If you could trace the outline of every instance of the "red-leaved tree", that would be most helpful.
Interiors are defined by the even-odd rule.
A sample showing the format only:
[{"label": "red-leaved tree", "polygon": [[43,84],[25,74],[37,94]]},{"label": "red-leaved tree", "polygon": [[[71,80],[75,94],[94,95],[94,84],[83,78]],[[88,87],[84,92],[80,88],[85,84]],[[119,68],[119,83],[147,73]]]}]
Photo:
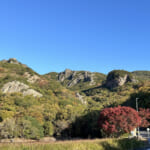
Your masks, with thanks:
[{"label": "red-leaved tree", "polygon": [[119,107],[110,108],[106,108],[104,109],[100,112],[99,121],[98,121],[101,132],[103,136],[112,137],[118,137],[122,134],[124,133],[128,133],[134,129],[138,126],[140,125],[141,119],[138,114],[138,113],[135,109],[128,107],[123,106],[125,107],[117,106]]},{"label": "red-leaved tree", "polygon": [[139,111],[139,115],[141,118],[141,122],[140,127],[146,127],[150,126],[150,109],[148,109],[140,108]]}]

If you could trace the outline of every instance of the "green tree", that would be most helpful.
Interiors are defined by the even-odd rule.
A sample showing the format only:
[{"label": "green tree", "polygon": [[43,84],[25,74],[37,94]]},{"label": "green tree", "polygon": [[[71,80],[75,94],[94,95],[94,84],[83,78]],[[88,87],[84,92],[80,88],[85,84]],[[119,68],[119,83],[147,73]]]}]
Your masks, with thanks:
[{"label": "green tree", "polygon": [[18,123],[18,127],[19,129],[17,130],[20,130],[20,136],[25,138],[38,139],[39,139],[44,136],[44,130],[42,126],[36,119],[32,117],[26,116],[26,117],[19,120]]},{"label": "green tree", "polygon": [[53,136],[54,132],[54,128],[52,123],[50,122],[45,122],[44,127],[44,135],[47,136]]},{"label": "green tree", "polygon": [[14,119],[10,119],[9,118],[5,119],[1,124],[0,122],[0,138],[15,138],[13,137],[17,136],[17,132],[16,134],[17,130],[17,127]]}]

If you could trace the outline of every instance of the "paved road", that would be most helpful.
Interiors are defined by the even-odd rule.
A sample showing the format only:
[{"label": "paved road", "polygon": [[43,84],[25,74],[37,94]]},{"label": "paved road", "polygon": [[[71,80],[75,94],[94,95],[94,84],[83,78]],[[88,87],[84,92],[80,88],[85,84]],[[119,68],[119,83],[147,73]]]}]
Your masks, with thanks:
[{"label": "paved road", "polygon": [[150,134],[149,136],[147,131],[140,131],[140,136],[142,136],[144,138],[150,138]]},{"label": "paved road", "polygon": [[150,146],[148,149],[148,147],[146,148],[140,148],[135,150],[150,150]]},{"label": "paved road", "polygon": [[[147,139],[150,138],[150,134],[149,136],[147,131],[140,131],[140,136],[142,136],[142,137]],[[150,144],[148,145],[144,148],[135,149],[138,150],[150,150]]]}]

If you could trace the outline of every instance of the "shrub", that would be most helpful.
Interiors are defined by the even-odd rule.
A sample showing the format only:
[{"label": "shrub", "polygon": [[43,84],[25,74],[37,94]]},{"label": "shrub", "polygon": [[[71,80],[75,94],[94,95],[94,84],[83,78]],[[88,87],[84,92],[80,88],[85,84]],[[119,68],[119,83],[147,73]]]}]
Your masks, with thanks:
[{"label": "shrub", "polygon": [[44,136],[44,131],[42,126],[36,119],[32,117],[26,116],[26,117],[21,120],[20,119],[19,126],[20,127],[22,127],[21,132],[22,130],[22,137],[34,139],[39,139]]},{"label": "shrub", "polygon": [[99,126],[103,135],[105,136],[114,137],[118,137],[124,133],[128,133],[138,126],[140,124],[141,118],[139,116],[137,111],[132,108],[128,107],[123,107],[119,106],[117,107],[111,108],[107,108],[103,109],[100,113],[99,122]]},{"label": "shrub", "polygon": [[149,119],[150,121],[150,109],[148,109],[140,108],[139,111],[139,115],[141,118],[141,123],[140,127],[148,127],[150,124]]},{"label": "shrub", "polygon": [[45,122],[44,127],[44,135],[47,136],[53,136],[54,132],[54,128],[52,123],[50,122]]}]

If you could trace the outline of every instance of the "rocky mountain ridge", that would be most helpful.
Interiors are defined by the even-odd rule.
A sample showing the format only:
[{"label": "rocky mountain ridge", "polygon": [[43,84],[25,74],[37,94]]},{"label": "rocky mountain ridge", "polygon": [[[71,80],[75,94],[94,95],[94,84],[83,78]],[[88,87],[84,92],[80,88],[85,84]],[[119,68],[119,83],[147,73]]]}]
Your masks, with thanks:
[{"label": "rocky mountain ridge", "polygon": [[94,73],[92,73],[88,71],[73,71],[69,69],[66,69],[65,71],[58,74],[58,79],[61,83],[62,82],[67,79],[68,80],[69,80],[68,84],[66,85],[69,87],[71,87],[75,85],[81,81],[85,82],[89,82],[89,85],[93,85],[95,84],[94,79]]},{"label": "rocky mountain ridge", "polygon": [[[136,81],[135,76],[138,78],[143,78],[142,74],[143,75],[145,75],[144,77],[149,80],[150,74],[148,71],[143,72],[141,71],[130,72],[122,70],[114,70],[110,72],[107,76],[104,74],[95,72],[85,71],[75,71],[68,69],[65,70],[65,71],[58,73],[54,73],[53,76],[50,72],[48,75],[40,76],[35,72],[35,73],[29,68],[25,65],[20,62],[16,59],[15,58],[11,58],[8,60],[2,60],[1,63],[4,64],[12,64],[21,66],[18,68],[20,69],[22,65],[22,68],[25,68],[25,70],[28,70],[23,73],[23,77],[26,78],[27,82],[33,84],[37,82],[40,82],[40,78],[46,76],[48,80],[50,80],[49,79],[58,81],[64,86],[67,88],[75,90],[82,90],[98,86],[103,85],[108,88],[111,89],[116,87],[121,86],[129,82],[133,82],[134,84],[137,80]],[[29,73],[28,71],[29,69]]]},{"label": "rocky mountain ridge", "polygon": [[51,79],[55,80],[59,82],[68,89],[75,90],[80,90],[89,89],[87,88],[97,86],[101,85],[103,80],[105,80],[106,76],[105,74],[100,73],[96,72],[84,71],[75,71],[68,69],[65,70],[65,71],[58,73],[54,72],[46,74],[47,79]]}]

